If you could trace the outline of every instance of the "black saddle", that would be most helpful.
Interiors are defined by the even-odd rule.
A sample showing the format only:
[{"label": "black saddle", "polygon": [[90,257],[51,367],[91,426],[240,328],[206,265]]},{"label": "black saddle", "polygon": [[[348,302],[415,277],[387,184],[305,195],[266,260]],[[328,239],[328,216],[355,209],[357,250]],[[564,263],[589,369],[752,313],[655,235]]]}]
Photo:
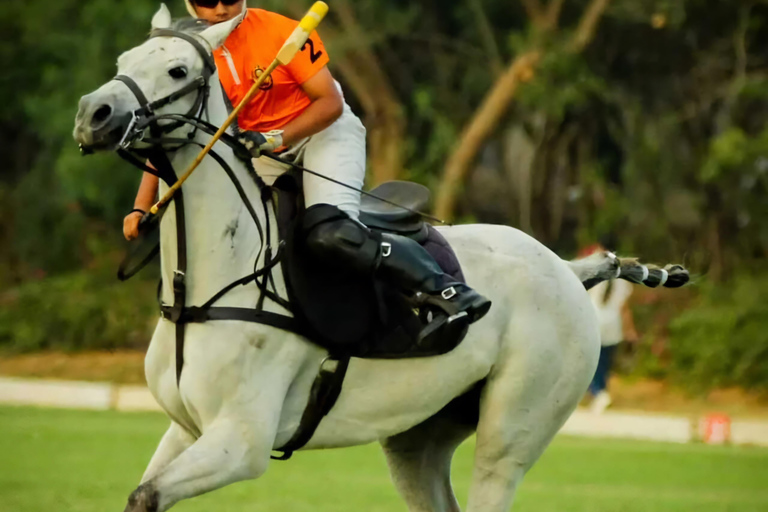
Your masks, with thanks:
[{"label": "black saddle", "polygon": [[[282,239],[285,243],[283,271],[294,316],[302,323],[311,340],[327,349],[336,357],[390,358],[419,357],[438,355],[452,350],[462,339],[447,340],[438,347],[419,347],[416,341],[425,321],[416,314],[411,303],[401,292],[371,276],[367,279],[342,268],[330,266],[319,261],[306,247],[300,230],[304,209],[299,174],[290,172],[278,178],[273,187],[278,193],[278,223]],[[464,278],[457,258],[447,242],[437,229],[424,222],[416,211],[425,210],[431,195],[427,188],[411,182],[393,181],[384,184],[371,191],[373,195],[404,206],[413,211],[389,204],[368,196],[363,196],[359,220],[374,231],[393,233],[415,239],[431,254],[446,273],[464,283]]]},{"label": "black saddle", "polygon": [[427,235],[427,225],[416,212],[425,210],[430,200],[430,192],[428,188],[412,182],[398,181],[390,181],[379,186],[370,193],[388,201],[406,207],[402,208],[369,196],[364,195],[361,200],[360,221],[371,229],[394,233],[420,240]]}]

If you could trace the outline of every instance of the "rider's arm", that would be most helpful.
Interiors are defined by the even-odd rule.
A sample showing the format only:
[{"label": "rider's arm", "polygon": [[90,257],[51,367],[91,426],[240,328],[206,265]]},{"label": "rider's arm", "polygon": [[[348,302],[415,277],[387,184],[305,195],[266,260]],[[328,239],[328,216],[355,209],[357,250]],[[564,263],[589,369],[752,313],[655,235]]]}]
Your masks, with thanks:
[{"label": "rider's arm", "polygon": [[[145,172],[138,190],[136,198],[134,202],[134,208],[147,212],[153,205],[157,195],[158,187],[158,178],[150,173]],[[138,236],[138,224],[142,217],[140,212],[134,211],[125,217],[123,229],[125,238],[130,241]]]},{"label": "rider's arm", "polygon": [[289,146],[302,139],[313,135],[327,128],[340,117],[343,111],[343,99],[328,68],[324,67],[308,80],[302,84],[302,88],[312,101],[312,102],[302,113],[283,128],[283,145]]},{"label": "rider's arm", "polygon": [[134,202],[134,208],[142,210],[146,212],[152,207],[157,197],[158,185],[158,177],[147,172],[144,172],[141,183],[138,190],[136,198]]}]

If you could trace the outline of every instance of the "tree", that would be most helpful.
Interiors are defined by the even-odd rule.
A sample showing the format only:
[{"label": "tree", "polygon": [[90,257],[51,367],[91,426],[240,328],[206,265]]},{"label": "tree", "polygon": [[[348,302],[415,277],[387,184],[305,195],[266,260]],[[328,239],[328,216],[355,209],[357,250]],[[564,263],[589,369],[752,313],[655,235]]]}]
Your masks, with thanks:
[{"label": "tree", "polygon": [[[529,49],[522,51],[512,60],[507,69],[497,80],[470,121],[463,130],[456,148],[448,158],[437,194],[435,209],[435,216],[449,220],[453,215],[456,197],[461,183],[479,149],[496,128],[506,112],[520,85],[533,79],[536,67],[541,60],[547,41],[557,29],[564,0],[551,0],[545,9],[537,0],[522,0],[534,32],[534,37]],[[581,52],[593,38],[600,19],[611,0],[592,0],[586,8],[568,45],[568,51]]]}]

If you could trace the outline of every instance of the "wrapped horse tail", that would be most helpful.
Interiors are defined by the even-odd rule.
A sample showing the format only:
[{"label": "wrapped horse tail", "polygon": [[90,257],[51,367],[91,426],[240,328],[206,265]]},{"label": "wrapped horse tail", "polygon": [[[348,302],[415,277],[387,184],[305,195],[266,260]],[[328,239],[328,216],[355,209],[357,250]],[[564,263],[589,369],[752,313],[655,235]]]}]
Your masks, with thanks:
[{"label": "wrapped horse tail", "polygon": [[680,264],[669,264],[663,267],[651,264],[642,264],[635,258],[620,258],[608,251],[599,251],[587,257],[566,262],[588,290],[603,281],[620,278],[636,284],[642,284],[651,288],[662,286],[668,288],[678,288],[690,282],[690,273]]}]

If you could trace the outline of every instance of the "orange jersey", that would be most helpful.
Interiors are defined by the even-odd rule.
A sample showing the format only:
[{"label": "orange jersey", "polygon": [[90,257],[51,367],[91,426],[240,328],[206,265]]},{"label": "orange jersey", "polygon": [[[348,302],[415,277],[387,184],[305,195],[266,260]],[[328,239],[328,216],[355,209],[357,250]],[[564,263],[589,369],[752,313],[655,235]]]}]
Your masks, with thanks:
[{"label": "orange jersey", "polygon": [[[214,55],[221,82],[232,104],[237,106],[259,76],[272,62],[285,42],[297,26],[298,22],[275,13],[259,9],[248,9],[245,19],[229,36],[223,46],[215,51]],[[298,116],[312,103],[300,86],[311,78],[330,62],[327,52],[317,33],[313,32],[308,41],[301,50],[287,66],[278,66],[239,115],[239,125],[241,129],[263,132],[282,128]]]}]

